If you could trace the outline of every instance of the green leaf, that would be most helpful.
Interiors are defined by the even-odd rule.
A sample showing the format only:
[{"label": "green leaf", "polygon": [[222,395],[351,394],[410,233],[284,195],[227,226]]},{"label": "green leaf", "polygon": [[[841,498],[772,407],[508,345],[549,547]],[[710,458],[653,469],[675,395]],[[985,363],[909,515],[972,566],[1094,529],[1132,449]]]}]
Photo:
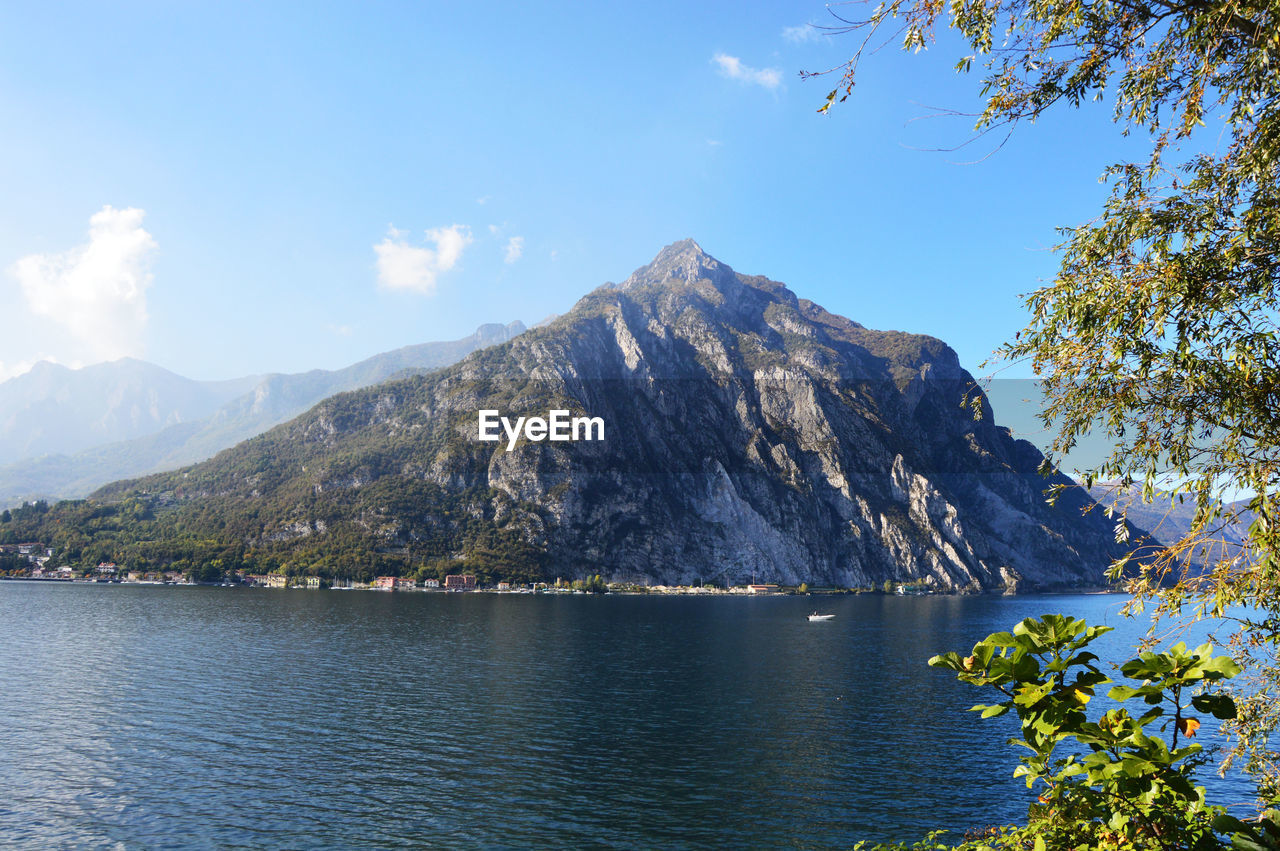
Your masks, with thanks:
[{"label": "green leaf", "polygon": [[1192,706],[1199,711],[1210,713],[1216,718],[1224,720],[1237,718],[1237,710],[1235,702],[1230,696],[1223,694],[1207,694],[1205,695],[1198,695],[1192,698]]},{"label": "green leaf", "polygon": [[1206,662],[1202,663],[1200,667],[1206,671],[1216,674],[1222,678],[1232,678],[1238,675],[1242,672],[1242,668],[1233,660],[1229,657],[1225,656],[1218,656]]},{"label": "green leaf", "polygon": [[1108,690],[1108,697],[1113,700],[1120,701],[1126,700],[1144,693],[1136,688],[1124,685],[1117,685]]},{"label": "green leaf", "polygon": [[952,651],[942,654],[933,656],[928,661],[928,665],[934,667],[942,667],[954,670],[964,670],[959,656],[956,652]]}]

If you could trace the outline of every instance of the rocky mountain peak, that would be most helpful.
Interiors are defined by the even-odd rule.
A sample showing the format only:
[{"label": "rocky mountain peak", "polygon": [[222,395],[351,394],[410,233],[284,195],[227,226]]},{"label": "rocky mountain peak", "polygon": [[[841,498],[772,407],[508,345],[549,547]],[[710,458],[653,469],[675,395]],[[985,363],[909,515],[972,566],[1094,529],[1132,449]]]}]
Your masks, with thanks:
[{"label": "rocky mountain peak", "polygon": [[505,325],[498,323],[486,323],[479,326],[472,337],[479,345],[486,346],[508,341],[528,329],[523,322],[516,320]]},{"label": "rocky mountain peak", "polygon": [[719,285],[736,279],[733,269],[706,253],[693,239],[684,239],[665,247],[649,264],[638,269],[621,285],[621,289],[626,290],[644,286],[674,282],[690,284],[703,279]]}]

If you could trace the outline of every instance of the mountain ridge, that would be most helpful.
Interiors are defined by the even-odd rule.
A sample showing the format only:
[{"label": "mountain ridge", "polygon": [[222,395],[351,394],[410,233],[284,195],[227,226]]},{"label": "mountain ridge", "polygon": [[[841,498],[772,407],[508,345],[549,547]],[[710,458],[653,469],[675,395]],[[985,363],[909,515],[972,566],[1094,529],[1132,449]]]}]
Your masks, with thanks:
[{"label": "mountain ridge", "polygon": [[[73,371],[53,364],[37,365],[37,380],[48,380],[48,375],[96,378],[114,364],[172,377],[179,381],[222,391],[215,406],[208,404],[195,415],[171,417],[164,427],[118,440],[105,441],[70,452],[53,451],[0,466],[0,508],[38,499],[79,498],[110,482],[195,463],[305,411],[326,396],[382,381],[407,370],[438,368],[452,363],[471,351],[522,334],[526,327],[518,320],[507,324],[485,323],[470,335],[456,340],[416,344],[380,353],[334,371],[318,369],[300,373],[272,373],[222,381],[197,382],[143,361],[128,359]],[[72,412],[63,412],[56,419],[85,418]]]},{"label": "mountain ridge", "polygon": [[220,405],[246,391],[259,379],[258,375],[221,381],[200,381],[183,377],[162,367],[129,357],[76,369],[41,360],[27,372],[0,384],[0,464],[54,451],[78,451],[94,445],[133,438],[167,426],[207,416]]},{"label": "mountain ridge", "polygon": [[[1104,511],[1109,508],[1116,517],[1123,515],[1152,536],[1154,542],[1165,547],[1175,545],[1182,541],[1191,531],[1196,510],[1194,495],[1184,494],[1173,498],[1168,492],[1157,489],[1153,492],[1150,502],[1144,502],[1142,485],[1136,483],[1125,488],[1118,482],[1093,483],[1087,490]],[[1248,535],[1248,529],[1257,516],[1248,507],[1250,500],[1244,499],[1224,504],[1223,508],[1236,516],[1234,522],[1220,522],[1210,538],[1214,542],[1195,549],[1195,560],[1216,559],[1226,554],[1238,552]]]},{"label": "mountain ridge", "polygon": [[[445,369],[331,397],[301,416],[190,468],[105,487],[89,502],[60,509],[69,524],[97,511],[149,518],[101,535],[92,545],[140,563],[200,559],[333,576],[384,573],[435,575],[470,569],[485,578],[527,579],[596,574],[627,582],[768,581],[861,587],[908,580],[946,591],[1000,591],[1103,586],[1109,562],[1124,553],[1111,528],[1085,492],[1063,477],[1041,478],[1039,450],[993,423],[987,406],[968,404],[982,392],[945,342],[921,335],[871,330],[798,297],[780,282],[737,273],[687,240],[668,247],[620,285],[602,285],[546,326],[471,354]],[[478,441],[477,412],[485,408],[528,417],[557,409],[603,418],[605,441],[555,444],[526,435],[514,448]],[[1053,483],[1067,488],[1055,506],[1046,505],[1042,491]]]}]

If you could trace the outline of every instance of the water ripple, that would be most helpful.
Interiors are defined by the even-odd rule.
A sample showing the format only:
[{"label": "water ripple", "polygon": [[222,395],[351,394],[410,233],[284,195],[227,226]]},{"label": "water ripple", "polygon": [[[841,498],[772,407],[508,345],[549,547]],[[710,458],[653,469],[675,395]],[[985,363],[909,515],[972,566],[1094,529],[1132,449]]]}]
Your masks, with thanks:
[{"label": "water ripple", "polygon": [[[914,837],[934,825],[960,828],[1014,818],[1025,808],[1025,791],[1010,775],[1014,755],[996,746],[1006,733],[965,713],[975,695],[922,662],[937,651],[961,646],[1045,607],[1033,600],[844,598],[833,601],[837,620],[815,627],[803,619],[809,600],[325,593],[192,588],[79,586],[0,582],[0,768],[0,835],[7,846],[291,848],[402,847],[831,847],[865,838]],[[1115,599],[1083,596],[1051,603],[1104,620]]]}]

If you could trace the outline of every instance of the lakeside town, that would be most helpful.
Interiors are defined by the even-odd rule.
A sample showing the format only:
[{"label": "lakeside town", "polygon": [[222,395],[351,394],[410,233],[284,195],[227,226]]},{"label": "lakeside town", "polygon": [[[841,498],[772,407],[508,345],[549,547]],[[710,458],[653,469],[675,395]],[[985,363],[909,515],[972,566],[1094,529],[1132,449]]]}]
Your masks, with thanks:
[{"label": "lakeside town", "polygon": [[668,586],[604,582],[599,575],[586,579],[525,583],[501,581],[486,585],[471,573],[449,574],[442,579],[393,576],[378,576],[371,582],[342,579],[330,580],[314,575],[291,575],[284,573],[253,574],[237,571],[229,573],[219,582],[199,582],[189,573],[178,571],[145,571],[124,569],[112,562],[102,562],[94,566],[48,566],[55,550],[38,543],[0,545],[0,555],[6,566],[0,570],[0,579],[35,581],[146,585],[177,585],[285,589],[521,593],[610,593],[722,595],[849,594],[879,592],[903,597],[933,593],[927,586],[887,582],[878,588],[811,588],[806,584],[787,586],[771,583],[752,583],[728,587],[710,584]]}]

